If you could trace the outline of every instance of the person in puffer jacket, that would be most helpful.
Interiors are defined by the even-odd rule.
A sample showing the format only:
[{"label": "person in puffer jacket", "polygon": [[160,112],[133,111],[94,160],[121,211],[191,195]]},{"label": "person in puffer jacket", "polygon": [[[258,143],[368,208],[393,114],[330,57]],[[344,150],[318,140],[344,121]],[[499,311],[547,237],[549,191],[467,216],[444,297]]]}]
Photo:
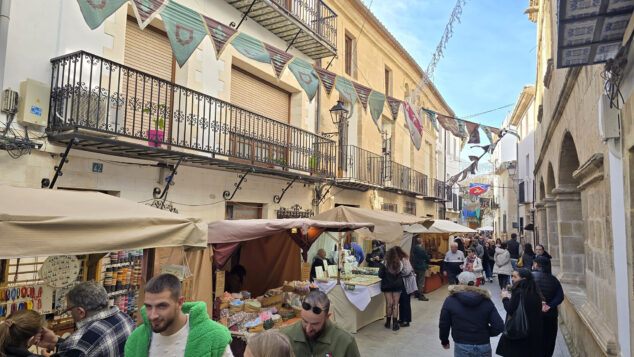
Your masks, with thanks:
[{"label": "person in puffer jacket", "polygon": [[472,272],[463,272],[458,277],[459,285],[449,286],[449,295],[446,299],[441,310],[439,325],[439,335],[443,348],[450,349],[449,336],[450,331],[455,344],[454,356],[471,356],[475,354],[483,356],[490,356],[492,352],[489,338],[498,335],[504,330],[504,323],[491,299],[490,293],[486,290],[475,286],[476,278]]}]

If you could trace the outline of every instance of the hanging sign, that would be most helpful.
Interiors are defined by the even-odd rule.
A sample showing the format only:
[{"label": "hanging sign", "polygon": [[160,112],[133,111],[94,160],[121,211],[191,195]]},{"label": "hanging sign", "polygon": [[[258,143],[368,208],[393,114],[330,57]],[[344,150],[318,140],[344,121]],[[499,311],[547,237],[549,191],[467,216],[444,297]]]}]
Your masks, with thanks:
[{"label": "hanging sign", "polygon": [[38,273],[40,279],[44,280],[49,285],[55,288],[61,288],[69,285],[76,281],[80,270],[80,262],[75,256],[69,255],[65,255],[63,256],[50,256],[45,260]]},{"label": "hanging sign", "polygon": [[490,186],[489,184],[471,183],[470,182],[469,189],[469,193],[472,195],[477,196],[483,194],[487,191]]}]

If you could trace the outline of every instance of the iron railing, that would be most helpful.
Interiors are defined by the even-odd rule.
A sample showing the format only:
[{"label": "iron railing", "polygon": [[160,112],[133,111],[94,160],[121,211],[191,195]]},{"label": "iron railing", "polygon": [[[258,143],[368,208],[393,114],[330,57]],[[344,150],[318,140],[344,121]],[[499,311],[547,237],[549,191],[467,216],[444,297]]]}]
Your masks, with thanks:
[{"label": "iron railing", "polygon": [[92,54],[82,51],[52,59],[51,101],[48,127],[50,132],[78,128],[146,141],[149,146],[188,149],[192,149],[215,156],[220,155],[234,161],[244,162],[267,167],[303,171],[334,178],[336,161],[336,143],[318,135],[260,115],[218,99]]},{"label": "iron railing", "polygon": [[321,0],[271,0],[286,10],[295,18],[307,26],[322,39],[330,44],[333,48],[337,49],[337,14]]},{"label": "iron railing", "polygon": [[411,179],[412,179],[411,186],[412,192],[416,193],[420,195],[426,196],[428,191],[428,176],[415,170],[412,170],[412,174]]},{"label": "iron railing", "polygon": [[358,182],[376,186],[383,186],[383,176],[382,172],[383,162],[383,157],[379,155],[352,145],[345,145],[342,149],[343,162],[341,166],[341,174],[339,179],[354,182]]},{"label": "iron railing", "polygon": [[444,199],[445,197],[445,184],[444,182],[437,179],[434,179],[433,183],[434,185],[434,197],[438,198],[439,199]]},{"label": "iron railing", "polygon": [[395,189],[410,192],[412,191],[411,187],[412,179],[412,169],[410,168],[392,161],[390,164],[392,176],[386,179],[385,186]]}]

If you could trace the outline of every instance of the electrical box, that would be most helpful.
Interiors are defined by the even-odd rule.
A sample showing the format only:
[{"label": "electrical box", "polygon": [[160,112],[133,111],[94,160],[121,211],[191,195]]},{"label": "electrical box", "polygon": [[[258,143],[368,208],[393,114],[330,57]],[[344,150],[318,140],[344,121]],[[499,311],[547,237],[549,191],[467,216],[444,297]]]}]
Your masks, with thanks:
[{"label": "electrical box", "polygon": [[50,95],[50,88],[47,84],[30,79],[28,79],[20,83],[20,92],[17,121],[24,126],[33,126],[46,127],[48,120],[49,103]]},{"label": "electrical box", "polygon": [[2,92],[0,111],[7,114],[15,114],[18,109],[18,93],[10,88],[6,89]]},{"label": "electrical box", "polygon": [[599,119],[599,129],[603,140],[618,138],[620,138],[620,125],[619,110],[614,107],[610,107],[610,99],[604,94],[602,94],[599,99],[598,105]]}]

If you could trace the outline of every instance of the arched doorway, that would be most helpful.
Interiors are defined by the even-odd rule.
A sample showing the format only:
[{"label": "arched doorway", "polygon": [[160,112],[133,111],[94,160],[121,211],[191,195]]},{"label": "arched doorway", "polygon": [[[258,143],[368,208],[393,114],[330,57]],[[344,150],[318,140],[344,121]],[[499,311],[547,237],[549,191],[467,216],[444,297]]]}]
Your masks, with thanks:
[{"label": "arched doorway", "polygon": [[585,286],[585,251],[584,228],[580,190],[576,187],[580,184],[573,176],[574,171],[578,169],[579,163],[575,144],[571,134],[567,132],[564,136],[559,157],[559,163],[557,179],[558,184],[554,191],[557,206],[558,226],[558,231],[560,246],[560,254],[561,280],[581,286]]},{"label": "arched doorway", "polygon": [[553,192],[556,186],[556,183],[552,163],[549,162],[547,172],[546,189],[544,193],[544,198],[547,220],[546,228],[547,232],[546,249],[552,257],[552,263],[553,267],[558,268],[559,266],[559,259],[560,255],[559,246],[558,221],[557,205]]}]

